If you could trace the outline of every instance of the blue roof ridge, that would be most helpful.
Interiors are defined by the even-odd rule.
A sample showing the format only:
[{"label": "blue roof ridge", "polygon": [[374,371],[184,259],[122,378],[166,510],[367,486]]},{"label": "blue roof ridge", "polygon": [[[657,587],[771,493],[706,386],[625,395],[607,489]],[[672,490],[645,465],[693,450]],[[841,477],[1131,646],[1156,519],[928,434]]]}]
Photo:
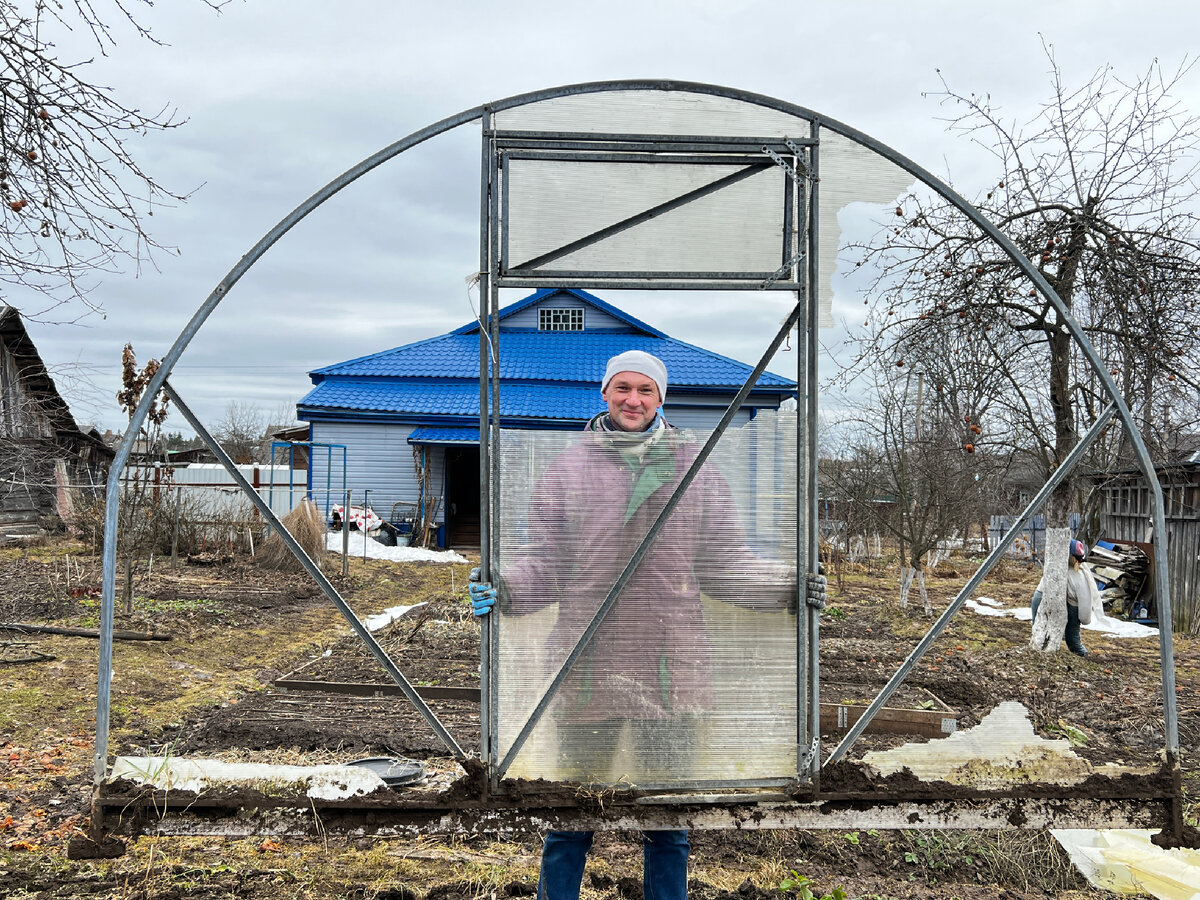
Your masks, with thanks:
[{"label": "blue roof ridge", "polygon": [[[542,288],[532,294],[501,309],[499,318],[502,320],[555,293],[569,293],[639,330],[651,336],[662,338],[667,338],[666,334],[585,290],[574,288]],[[447,334],[468,334],[480,328],[480,321],[476,319]]]}]

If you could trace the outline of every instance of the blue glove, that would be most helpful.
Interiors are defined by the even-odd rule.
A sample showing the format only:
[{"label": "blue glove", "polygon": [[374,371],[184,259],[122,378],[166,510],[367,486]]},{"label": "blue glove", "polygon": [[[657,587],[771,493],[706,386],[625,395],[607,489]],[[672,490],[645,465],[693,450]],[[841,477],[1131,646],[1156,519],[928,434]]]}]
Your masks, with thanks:
[{"label": "blue glove", "polygon": [[489,583],[479,581],[481,574],[479,568],[473,568],[470,574],[468,586],[469,597],[472,605],[473,614],[478,617],[488,615],[496,603],[497,595],[496,589]]},{"label": "blue glove", "polygon": [[497,593],[494,587],[487,583],[471,583],[468,587],[473,612],[475,616],[484,616],[491,612],[497,598]]}]

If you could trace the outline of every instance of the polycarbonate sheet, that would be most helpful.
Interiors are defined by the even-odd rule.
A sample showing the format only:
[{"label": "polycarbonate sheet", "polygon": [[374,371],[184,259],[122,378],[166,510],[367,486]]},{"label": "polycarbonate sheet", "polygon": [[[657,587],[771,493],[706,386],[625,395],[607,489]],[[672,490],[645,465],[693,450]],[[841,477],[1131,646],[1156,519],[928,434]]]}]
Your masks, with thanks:
[{"label": "polycarbonate sheet", "polygon": [[[529,271],[612,272],[644,274],[717,272],[761,278],[777,271],[786,259],[784,240],[786,193],[784,170],[772,165],[743,178],[566,254],[549,259]],[[745,164],[679,164],[666,157],[660,162],[646,163],[514,158],[509,161],[505,186],[507,201],[507,238],[506,271],[525,267],[528,262],[686,196],[747,168]]]},{"label": "polycarbonate sheet", "polygon": [[809,120],[743,100],[685,91],[621,90],[563,96],[496,112],[492,120],[498,130],[513,130],[603,134],[608,133],[738,137],[742,136],[807,138],[811,132]]},{"label": "polycarbonate sheet", "polygon": [[821,275],[817,291],[821,327],[833,327],[832,303],[839,251],[848,238],[865,242],[872,233],[846,236],[843,232],[838,216],[841,211],[856,203],[894,206],[896,199],[907,192],[917,179],[877,152],[825,128],[819,128],[819,169],[820,183],[818,213],[819,219],[818,262]]},{"label": "polycarbonate sheet", "polygon": [[[797,661],[796,574],[795,414],[760,413],[755,420],[723,437],[578,659],[565,673],[543,716],[505,774],[523,777],[684,789],[708,783],[757,783],[797,776]],[[501,431],[498,450],[500,472],[499,539],[494,549],[500,594],[495,690],[500,759],[506,757],[534,708],[538,705],[707,436],[669,431],[648,443],[630,442],[622,434]]]}]

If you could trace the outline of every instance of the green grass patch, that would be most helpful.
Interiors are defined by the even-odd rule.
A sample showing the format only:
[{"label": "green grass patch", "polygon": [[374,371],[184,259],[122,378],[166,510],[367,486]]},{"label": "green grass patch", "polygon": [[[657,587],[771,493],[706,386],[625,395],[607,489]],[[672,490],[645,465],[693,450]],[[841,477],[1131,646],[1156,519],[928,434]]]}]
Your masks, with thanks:
[{"label": "green grass patch", "polygon": [[18,685],[6,688],[4,704],[0,704],[0,730],[15,731],[22,725],[39,716],[42,711],[43,692],[37,688]]}]

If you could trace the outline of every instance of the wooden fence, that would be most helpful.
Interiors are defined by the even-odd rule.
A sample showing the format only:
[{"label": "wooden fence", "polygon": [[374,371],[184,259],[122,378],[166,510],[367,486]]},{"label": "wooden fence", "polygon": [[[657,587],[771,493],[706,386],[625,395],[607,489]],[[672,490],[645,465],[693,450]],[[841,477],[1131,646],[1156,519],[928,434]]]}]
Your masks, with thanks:
[{"label": "wooden fence", "polygon": [[[1169,586],[1174,630],[1200,635],[1200,465],[1188,464],[1183,466],[1162,467],[1156,470],[1164,496]],[[1140,471],[1105,474],[1092,477],[1100,494],[1100,520],[1101,536],[1108,540],[1146,542],[1151,540],[1151,506],[1149,485]]]}]

